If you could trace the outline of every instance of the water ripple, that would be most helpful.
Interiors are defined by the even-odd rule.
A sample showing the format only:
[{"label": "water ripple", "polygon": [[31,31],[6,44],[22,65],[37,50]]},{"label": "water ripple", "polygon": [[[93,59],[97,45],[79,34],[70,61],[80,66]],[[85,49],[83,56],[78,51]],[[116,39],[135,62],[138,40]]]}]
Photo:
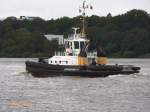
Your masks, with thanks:
[{"label": "water ripple", "polygon": [[40,78],[35,78],[25,72],[25,68],[24,61],[28,59],[0,59],[0,72],[1,70],[0,79],[0,112],[149,112],[150,108],[150,88],[149,90],[150,84],[150,59],[111,59],[109,60],[111,64],[119,63],[124,64],[133,64],[137,66],[141,66],[142,70],[140,74],[126,75],[127,76],[120,75],[112,76],[104,78],[90,78],[70,77],[66,77],[60,76],[62,77]]}]

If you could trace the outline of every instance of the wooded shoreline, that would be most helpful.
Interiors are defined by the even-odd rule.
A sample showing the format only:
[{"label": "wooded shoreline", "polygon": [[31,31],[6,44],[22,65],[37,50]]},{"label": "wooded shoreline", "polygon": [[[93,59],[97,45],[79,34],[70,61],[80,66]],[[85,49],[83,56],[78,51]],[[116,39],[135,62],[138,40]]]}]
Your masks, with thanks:
[{"label": "wooded shoreline", "polygon": [[[124,14],[116,16],[109,14],[105,17],[101,17],[94,15],[90,17],[87,17],[87,21],[86,23],[87,27],[86,31],[88,31],[87,36],[92,42],[100,44],[104,49],[109,57],[118,58],[150,58],[150,15],[146,12],[142,10],[138,10],[134,9]],[[9,17],[4,20],[0,20],[0,57],[11,57],[9,58],[16,57],[49,57],[53,55],[54,51],[60,49],[56,41],[48,41],[44,36],[44,34],[54,34],[61,35],[63,34],[65,38],[72,32],[71,27],[82,27],[80,16],[77,17],[70,18],[68,17],[64,17],[54,20],[53,19],[49,20],[44,20],[38,17],[32,20],[25,19],[21,20],[14,17]]]}]

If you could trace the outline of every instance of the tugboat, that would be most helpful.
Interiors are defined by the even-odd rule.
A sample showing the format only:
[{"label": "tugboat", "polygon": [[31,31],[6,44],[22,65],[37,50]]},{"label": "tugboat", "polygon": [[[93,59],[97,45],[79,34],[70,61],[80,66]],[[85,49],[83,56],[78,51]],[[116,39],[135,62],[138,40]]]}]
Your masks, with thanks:
[{"label": "tugboat", "polygon": [[79,11],[80,12],[82,13],[82,22],[83,24],[81,32],[78,35],[77,30],[78,32],[79,28],[73,28],[74,30],[74,34],[66,39],[64,39],[64,44],[65,48],[64,52],[55,52],[55,55],[50,58],[44,59],[40,58],[38,62],[30,61],[26,61],[25,63],[27,72],[31,73],[34,77],[43,77],[62,76],[72,76],[91,77],[105,77],[111,75],[124,74],[128,74],[139,73],[140,67],[136,67],[132,65],[108,65],[107,57],[105,53],[99,45],[96,45],[96,51],[94,52],[89,52],[88,49],[91,43],[89,42],[91,41],[86,38],[85,27],[85,19],[86,15],[85,13],[88,8],[92,9],[92,6],[90,6],[86,5],[86,1],[84,1],[82,6]]}]

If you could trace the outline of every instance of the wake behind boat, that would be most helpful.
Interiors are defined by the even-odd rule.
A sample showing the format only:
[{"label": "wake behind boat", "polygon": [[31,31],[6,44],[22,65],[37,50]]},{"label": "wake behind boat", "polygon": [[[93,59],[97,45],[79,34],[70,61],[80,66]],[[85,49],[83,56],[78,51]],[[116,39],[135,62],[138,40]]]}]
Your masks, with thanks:
[{"label": "wake behind boat", "polygon": [[140,67],[136,67],[132,65],[108,65],[107,62],[107,57],[105,53],[101,47],[97,44],[95,44],[95,51],[89,52],[89,46],[93,45],[92,44],[86,37],[85,28],[85,19],[86,15],[85,11],[89,8],[92,9],[92,7],[87,5],[85,1],[84,0],[82,8],[81,6],[80,9],[81,14],[82,12],[82,21],[83,25],[81,30],[79,34],[78,32],[79,28],[73,28],[74,30],[74,34],[66,39],[63,39],[64,43],[63,47],[64,45],[65,50],[62,52],[56,52],[54,56],[50,58],[45,59],[41,59],[37,62],[30,61],[26,61],[26,70],[34,76],[37,77],[43,77],[58,76],[62,75],[67,76],[73,76],[92,77],[105,77],[109,75],[122,74],[129,74],[138,73],[140,69]]}]

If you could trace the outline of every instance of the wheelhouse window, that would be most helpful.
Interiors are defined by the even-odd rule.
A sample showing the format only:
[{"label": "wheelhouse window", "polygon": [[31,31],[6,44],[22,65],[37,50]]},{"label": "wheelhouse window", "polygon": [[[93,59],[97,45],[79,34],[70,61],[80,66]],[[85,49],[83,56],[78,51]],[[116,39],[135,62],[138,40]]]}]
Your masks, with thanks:
[{"label": "wheelhouse window", "polygon": [[84,47],[85,43],[84,42],[80,42],[80,48],[82,49]]},{"label": "wheelhouse window", "polygon": [[65,47],[68,48],[69,48],[69,42],[67,40],[65,43]]},{"label": "wheelhouse window", "polygon": [[74,44],[75,49],[79,49],[79,42],[77,41],[75,41]]}]

